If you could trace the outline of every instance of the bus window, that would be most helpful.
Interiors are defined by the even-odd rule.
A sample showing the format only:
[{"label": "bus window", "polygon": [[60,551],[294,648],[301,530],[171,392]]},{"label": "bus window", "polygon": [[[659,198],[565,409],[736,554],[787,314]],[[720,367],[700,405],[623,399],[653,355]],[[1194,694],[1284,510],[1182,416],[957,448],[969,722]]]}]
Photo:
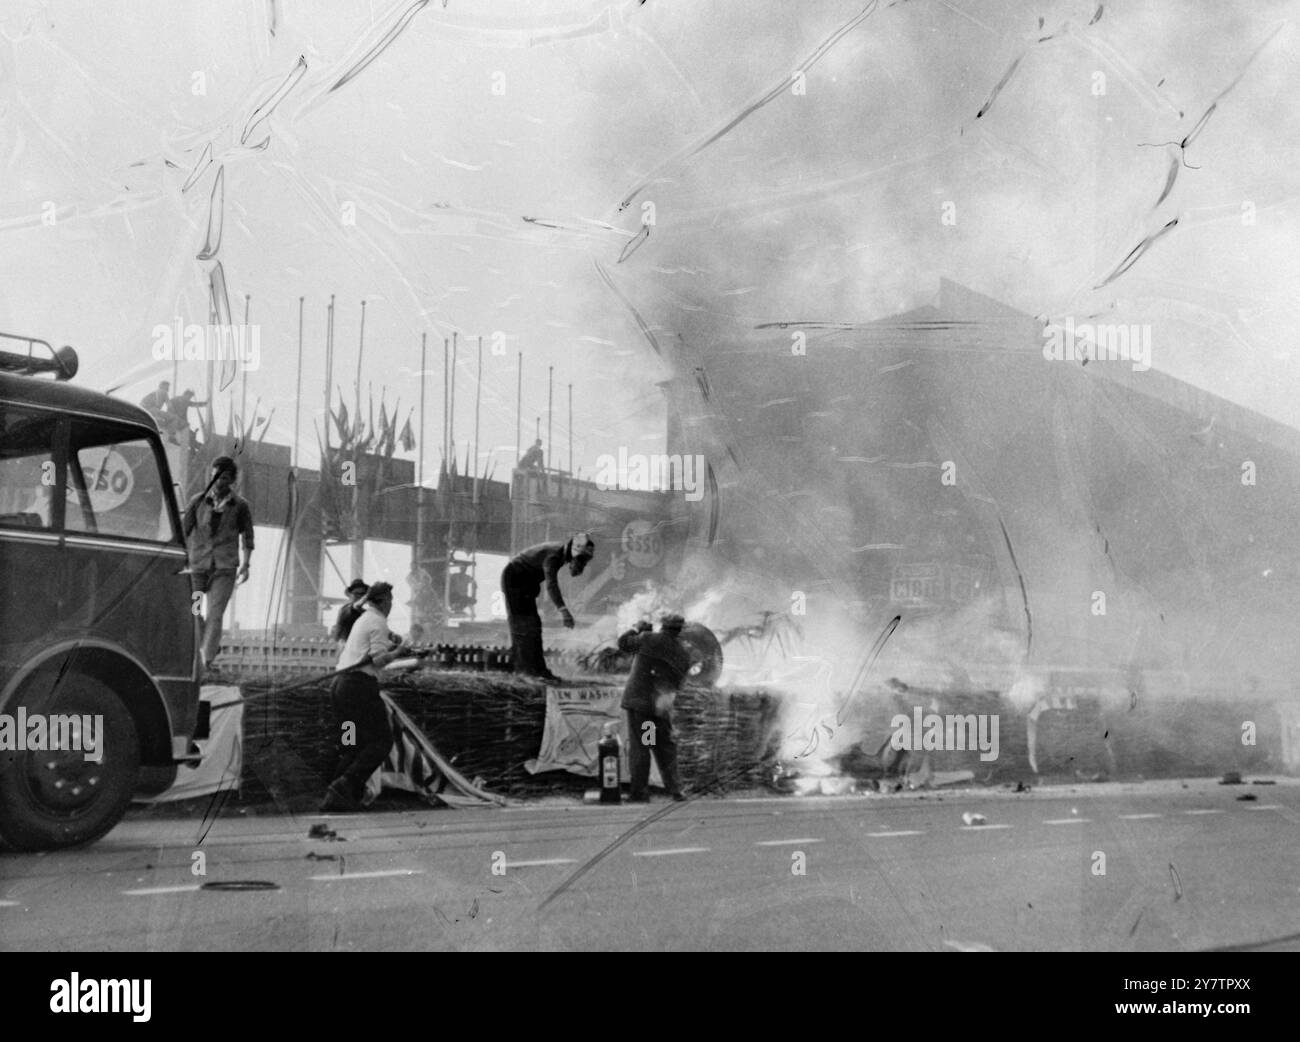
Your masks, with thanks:
[{"label": "bus window", "polygon": [[57,415],[0,402],[0,526],[45,529],[53,528],[55,519],[52,515],[56,472],[53,448],[58,420]]},{"label": "bus window", "polygon": [[136,431],[80,421],[73,421],[68,481],[68,499],[65,524],[67,531],[169,543],[178,541],[166,503],[162,478],[153,446],[148,438]]}]

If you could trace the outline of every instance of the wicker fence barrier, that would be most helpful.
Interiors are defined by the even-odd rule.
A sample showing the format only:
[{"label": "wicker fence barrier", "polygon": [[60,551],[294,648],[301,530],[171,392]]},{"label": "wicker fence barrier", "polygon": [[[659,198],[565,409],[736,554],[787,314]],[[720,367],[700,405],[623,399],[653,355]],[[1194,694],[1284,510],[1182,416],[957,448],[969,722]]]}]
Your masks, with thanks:
[{"label": "wicker fence barrier", "polygon": [[[596,780],[559,771],[530,775],[523,765],[539,753],[545,720],[546,694],[544,685],[507,674],[424,670],[386,682],[385,689],[431,740],[443,756],[470,779],[480,778],[488,790],[511,796],[575,793],[594,786]],[[255,680],[242,685],[247,701],[244,721],[245,761],[242,802],[272,801],[295,811],[320,798],[338,754],[327,680],[281,693],[273,680]],[[687,687],[678,697],[673,714],[683,783],[690,788],[722,791],[759,784],[766,774],[761,762],[775,753],[777,698],[766,692]],[[592,686],[620,686],[624,677],[585,680]]]}]

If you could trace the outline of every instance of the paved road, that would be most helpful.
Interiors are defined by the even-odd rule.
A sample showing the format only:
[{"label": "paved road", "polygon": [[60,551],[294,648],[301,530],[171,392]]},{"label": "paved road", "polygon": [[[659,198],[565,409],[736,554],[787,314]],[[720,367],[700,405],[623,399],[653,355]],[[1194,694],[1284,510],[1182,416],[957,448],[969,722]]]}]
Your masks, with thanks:
[{"label": "paved road", "polygon": [[[1102,785],[1032,792],[974,791],[864,797],[701,800],[636,808],[574,805],[312,817],[222,818],[197,845],[201,825],[193,820],[128,820],[90,849],[38,855],[0,855],[0,950],[442,950],[465,949],[1045,950],[1183,950],[1264,942],[1295,949],[1300,935],[1300,784],[1286,780],[1275,786],[1220,786],[1211,782]],[[668,806],[671,810],[634,834],[539,911],[542,902],[605,847]],[[276,890],[201,890],[201,884],[274,883]],[[326,822],[339,840],[308,839],[313,822]],[[195,854],[204,855],[206,875],[194,875]],[[986,822],[965,824],[963,813],[982,814]]]}]

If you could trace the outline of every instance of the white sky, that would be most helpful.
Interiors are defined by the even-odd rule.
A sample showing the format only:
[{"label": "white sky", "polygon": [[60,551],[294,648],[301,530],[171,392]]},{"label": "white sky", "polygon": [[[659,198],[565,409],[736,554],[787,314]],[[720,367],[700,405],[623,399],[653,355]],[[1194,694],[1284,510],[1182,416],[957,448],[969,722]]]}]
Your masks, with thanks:
[{"label": "white sky", "polygon": [[[150,355],[150,331],[158,323],[207,320],[205,241],[216,169],[225,168],[220,259],[237,320],[247,292],[262,333],[263,366],[249,377],[249,396],[276,410],[269,440],[291,441],[299,296],[307,297],[303,434],[308,465],[321,406],[325,302],[338,298],[336,382],[352,402],[361,299],[367,299],[365,384],[414,406],[420,333],[430,335],[426,476],[434,475],[439,445],[443,336],[461,332],[456,438],[462,450],[472,436],[474,357],[464,338],[505,333],[507,356],[485,358],[481,444],[507,468],[515,441],[515,352],[525,352],[525,446],[546,404],[546,367],[556,367],[555,463],[568,458],[567,383],[574,383],[577,462],[591,469],[602,452],[659,450],[664,416],[655,382],[717,350],[757,349],[756,323],[793,319],[865,321],[929,302],[944,275],[1031,313],[1152,324],[1155,366],[1296,425],[1300,361],[1289,344],[1300,301],[1296,189],[1298,69],[1293,2],[1104,4],[1067,2],[978,4],[965,0],[879,4],[806,71],[803,94],[787,89],[696,155],[682,155],[784,79],[865,6],[857,0],[432,0],[358,77],[331,93],[328,88],[414,6],[362,0],[99,0],[83,3],[8,0],[0,12],[0,329],[77,345],[85,384],[139,398],[172,368]],[[308,70],[241,147],[243,128],[303,55]],[[1093,289],[1140,241],[1176,217],[1179,224],[1118,280]],[[600,281],[596,261],[653,328],[669,359],[658,360],[623,303]],[[1169,197],[1156,206],[1177,148],[1217,97],[1217,108],[1188,148]],[[649,241],[617,263],[648,201],[656,212]],[[217,159],[187,192],[181,188],[207,145]],[[1017,56],[1018,67],[981,119],[974,118]],[[182,367],[182,384],[202,390],[202,365]],[[623,214],[617,204],[646,176],[652,181]]]}]

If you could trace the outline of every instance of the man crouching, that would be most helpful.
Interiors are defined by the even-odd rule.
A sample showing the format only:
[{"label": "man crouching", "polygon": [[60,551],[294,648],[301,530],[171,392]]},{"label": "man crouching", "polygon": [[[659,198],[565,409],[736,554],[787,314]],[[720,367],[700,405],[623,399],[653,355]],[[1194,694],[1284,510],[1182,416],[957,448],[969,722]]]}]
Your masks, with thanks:
[{"label": "man crouching", "polygon": [[677,756],[671,718],[672,703],[691,666],[691,654],[679,638],[684,625],[683,616],[673,614],[663,618],[660,633],[652,633],[650,623],[643,621],[620,637],[618,643],[620,651],[636,653],[621,704],[628,717],[628,751],[630,778],[629,802],[647,802],[651,751],[656,761],[665,787],[674,800],[684,800],[677,774]]},{"label": "man crouching", "polygon": [[320,811],[359,810],[369,776],[384,762],[393,743],[393,737],[379,685],[380,669],[397,659],[410,654],[410,647],[393,636],[388,629],[387,618],[393,606],[393,592],[390,583],[378,582],[370,587],[361,605],[362,611],[353,624],[337,664],[337,670],[348,670],[334,679],[331,695],[336,724],[342,746],[336,777],[328,787]]}]

